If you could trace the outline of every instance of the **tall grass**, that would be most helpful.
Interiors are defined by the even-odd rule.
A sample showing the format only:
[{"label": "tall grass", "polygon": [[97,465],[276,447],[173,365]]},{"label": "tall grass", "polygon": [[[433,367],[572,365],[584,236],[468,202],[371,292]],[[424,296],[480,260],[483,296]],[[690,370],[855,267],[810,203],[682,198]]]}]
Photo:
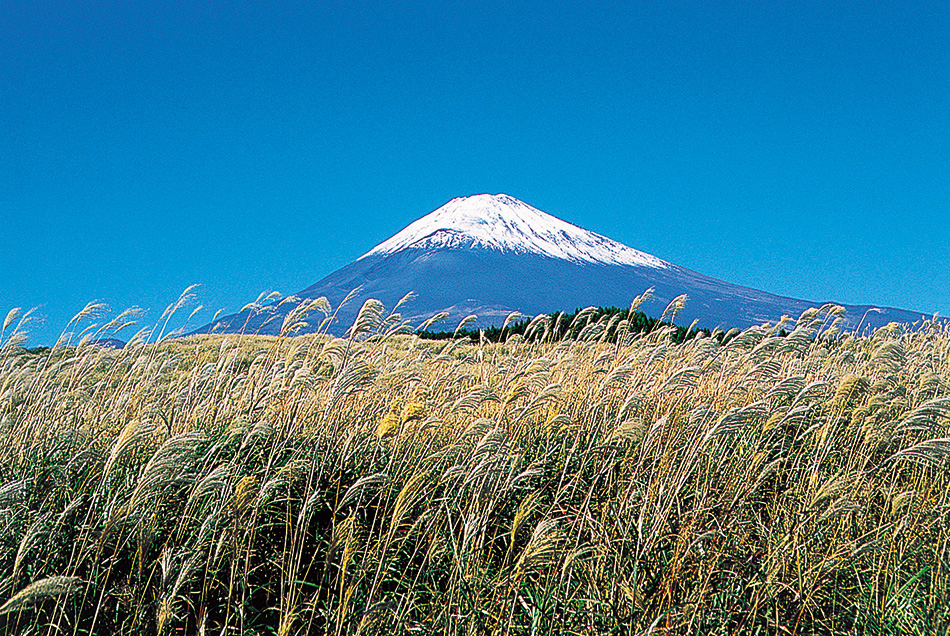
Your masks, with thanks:
[{"label": "tall grass", "polygon": [[707,336],[674,344],[668,328],[626,337],[623,322],[586,325],[577,341],[431,342],[404,335],[378,304],[369,303],[346,339],[323,336],[202,336],[145,344],[141,337],[121,351],[63,342],[41,356],[0,340],[0,628],[3,634],[602,634],[656,633],[925,634],[950,632],[950,328],[935,321],[911,329],[893,325],[864,338],[836,333],[834,307],[808,312],[795,323],[751,328],[722,344]]}]

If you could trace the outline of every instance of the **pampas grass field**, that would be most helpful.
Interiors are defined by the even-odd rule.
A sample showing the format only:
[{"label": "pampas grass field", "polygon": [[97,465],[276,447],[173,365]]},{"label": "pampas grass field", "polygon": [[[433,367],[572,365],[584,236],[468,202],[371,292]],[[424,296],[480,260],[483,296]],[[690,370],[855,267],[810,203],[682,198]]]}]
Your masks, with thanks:
[{"label": "pampas grass field", "polygon": [[48,351],[24,350],[10,319],[0,337],[0,634],[90,634],[387,634],[950,634],[950,328],[939,321],[884,328],[860,337],[837,331],[838,308],[826,306],[779,325],[755,327],[721,340],[700,335],[676,345],[668,327],[631,335],[617,319],[585,325],[577,339],[554,342],[542,320],[528,339],[515,335],[502,342],[427,341],[400,332],[378,304],[367,303],[347,338],[318,334],[291,337],[294,316],[281,337],[212,335],[134,342],[119,351],[65,339]]}]

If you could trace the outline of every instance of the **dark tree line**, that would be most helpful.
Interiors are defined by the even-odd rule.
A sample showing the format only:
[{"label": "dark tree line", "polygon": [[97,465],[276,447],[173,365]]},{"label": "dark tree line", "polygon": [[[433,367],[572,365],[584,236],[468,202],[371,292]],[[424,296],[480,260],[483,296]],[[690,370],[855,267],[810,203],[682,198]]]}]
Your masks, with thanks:
[{"label": "dark tree line", "polygon": [[504,327],[493,326],[485,329],[463,329],[456,331],[423,331],[417,333],[422,339],[441,340],[461,337],[468,338],[475,342],[482,341],[497,342],[517,334],[529,341],[575,339],[588,334],[614,343],[620,334],[633,334],[648,333],[664,327],[673,327],[671,337],[674,342],[681,343],[700,334],[709,337],[714,337],[721,343],[731,338],[735,331],[727,333],[717,329],[715,333],[706,328],[690,328],[648,316],[642,312],[610,306],[575,310],[571,313],[557,312],[533,319],[525,318]]}]

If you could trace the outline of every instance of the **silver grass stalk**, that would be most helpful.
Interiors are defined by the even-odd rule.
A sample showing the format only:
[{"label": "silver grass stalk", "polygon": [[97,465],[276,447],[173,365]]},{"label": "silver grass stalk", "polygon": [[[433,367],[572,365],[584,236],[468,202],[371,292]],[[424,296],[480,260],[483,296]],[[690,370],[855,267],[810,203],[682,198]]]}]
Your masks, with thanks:
[{"label": "silver grass stalk", "polygon": [[670,302],[664,310],[661,315],[660,321],[662,322],[666,319],[668,313],[670,322],[674,321],[676,315],[685,308],[688,298],[688,294],[681,294],[670,301]]},{"label": "silver grass stalk", "polygon": [[500,400],[496,393],[490,387],[483,385],[478,385],[469,390],[467,393],[455,401],[449,408],[449,413],[474,413],[484,402],[499,402]]},{"label": "silver grass stalk", "polygon": [[20,501],[26,492],[26,488],[31,480],[28,478],[22,478],[22,479],[11,481],[0,486],[0,509],[8,507],[11,504]]},{"label": "silver grass stalk", "polygon": [[797,321],[797,326],[809,324],[818,316],[820,309],[813,307],[811,307],[802,312]]},{"label": "silver grass stalk", "polygon": [[610,433],[606,441],[608,442],[615,441],[627,442],[640,440],[646,432],[647,428],[644,422],[638,418],[634,418],[621,421],[616,425]]},{"label": "silver grass stalk", "polygon": [[537,332],[546,332],[550,324],[550,317],[544,314],[538,314],[529,324],[525,333],[526,338],[529,338]]},{"label": "silver grass stalk", "polygon": [[927,440],[910,447],[897,452],[889,458],[886,463],[902,461],[908,461],[936,468],[941,466],[950,455],[950,438],[938,438]]},{"label": "silver grass stalk", "polygon": [[897,430],[903,432],[920,431],[930,433],[936,432],[941,419],[950,418],[950,397],[939,397],[931,400],[917,407],[898,424]]},{"label": "silver grass stalk", "polygon": [[73,594],[81,590],[81,578],[73,576],[51,576],[31,584],[17,593],[0,607],[0,614],[20,610],[48,599]]},{"label": "silver grass stalk", "polygon": [[424,481],[429,473],[423,471],[418,473],[409,479],[397,495],[393,508],[391,530],[394,530],[400,526],[408,513],[410,512],[418,500],[419,496],[423,491]]},{"label": "silver grass stalk", "polygon": [[718,436],[736,433],[742,430],[756,421],[764,417],[768,412],[768,404],[762,400],[730,411],[724,416],[707,432],[707,436]]},{"label": "silver grass stalk", "polygon": [[197,450],[197,445],[204,437],[199,433],[183,433],[168,439],[157,449],[142,471],[141,476],[133,492],[128,505],[129,512],[133,512],[139,504],[157,496],[172,482],[180,475],[189,468]]},{"label": "silver grass stalk", "polygon": [[536,526],[528,543],[519,558],[514,569],[514,575],[517,577],[556,560],[558,547],[562,542],[564,537],[560,530],[557,520],[548,518],[543,520]]},{"label": "silver grass stalk", "polygon": [[513,311],[507,316],[504,322],[502,328],[502,332],[511,324],[523,318],[523,314],[517,311]]},{"label": "silver grass stalk", "polygon": [[14,563],[11,578],[15,578],[18,574],[24,558],[33,545],[48,529],[49,523],[52,513],[49,512],[39,515],[27,529],[19,544]]},{"label": "silver grass stalk", "polygon": [[192,491],[185,506],[186,516],[190,515],[194,508],[202,498],[216,493],[221,494],[226,488],[234,468],[231,464],[221,464],[213,469],[199,481]]},{"label": "silver grass stalk", "polygon": [[358,295],[361,290],[363,286],[361,285],[350,291],[344,299],[340,303],[337,307],[337,312],[344,307],[349,304],[350,301]]},{"label": "silver grass stalk", "polygon": [[95,318],[99,317],[109,312],[110,308],[107,304],[93,301],[89,303],[66,324],[76,323],[90,317]]},{"label": "silver grass stalk", "polygon": [[766,400],[774,398],[787,398],[797,394],[804,388],[806,379],[805,376],[799,375],[784,378],[769,389],[765,396]]},{"label": "silver grass stalk", "polygon": [[327,404],[327,412],[344,398],[368,387],[378,375],[378,371],[369,363],[361,359],[357,359],[352,361],[343,368],[332,388]]},{"label": "silver grass stalk", "polygon": [[687,366],[676,371],[667,378],[657,392],[662,395],[662,394],[682,388],[691,388],[695,386],[702,372],[702,367],[696,366]]},{"label": "silver grass stalk", "polygon": [[637,312],[643,303],[646,302],[654,297],[655,288],[651,287],[633,299],[630,306],[630,314]]},{"label": "silver grass stalk", "polygon": [[102,472],[103,480],[107,479],[112,469],[120,456],[129,448],[148,437],[155,430],[155,426],[150,423],[143,425],[137,420],[130,420],[122,430],[114,443]]},{"label": "silver grass stalk", "polygon": [[349,487],[343,497],[341,498],[337,508],[341,509],[352,503],[356,503],[359,498],[365,493],[375,490],[384,486],[389,483],[389,477],[385,472],[382,472],[362,477]]},{"label": "silver grass stalk", "polygon": [[0,328],[0,336],[17,318],[21,312],[21,308],[17,307],[10,310],[7,315],[5,319],[3,325],[1,330]]},{"label": "silver grass stalk", "polygon": [[423,322],[417,329],[417,331],[425,331],[429,329],[432,325],[440,323],[445,320],[449,316],[448,312],[443,311],[436,314],[431,317]]},{"label": "silver grass stalk", "polygon": [[[21,308],[12,308],[8,313],[0,330],[0,345],[3,345],[3,336],[7,329],[17,318],[21,312]],[[5,350],[8,348],[4,345],[0,350]]]},{"label": "silver grass stalk", "polygon": [[392,310],[392,314],[393,313],[397,312],[400,307],[404,304],[408,302],[417,297],[417,294],[414,292],[408,292],[395,304]]}]

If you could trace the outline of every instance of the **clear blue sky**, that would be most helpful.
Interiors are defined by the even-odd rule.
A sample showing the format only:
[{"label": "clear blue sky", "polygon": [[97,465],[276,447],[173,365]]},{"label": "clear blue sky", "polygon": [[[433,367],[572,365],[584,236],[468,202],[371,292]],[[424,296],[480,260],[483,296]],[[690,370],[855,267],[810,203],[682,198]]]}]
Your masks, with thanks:
[{"label": "clear blue sky", "polygon": [[292,293],[315,282],[454,196],[503,191],[557,216],[668,260],[721,279],[793,297],[886,305],[950,315],[950,9],[946,3],[822,2],[406,2],[41,2],[2,0],[0,4],[0,310],[39,305],[47,323],[34,329],[33,344],[49,344],[86,301],[103,300],[118,310],[139,304],[152,324],[187,285],[201,282],[199,325],[221,307],[234,311],[266,289]]}]

